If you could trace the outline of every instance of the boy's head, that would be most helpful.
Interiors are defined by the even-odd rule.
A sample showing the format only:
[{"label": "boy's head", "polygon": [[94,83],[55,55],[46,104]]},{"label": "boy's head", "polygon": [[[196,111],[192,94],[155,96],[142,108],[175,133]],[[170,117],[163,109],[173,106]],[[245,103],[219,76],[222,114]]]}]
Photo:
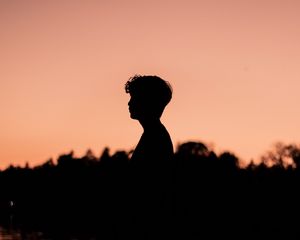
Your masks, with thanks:
[{"label": "boy's head", "polygon": [[129,110],[131,114],[131,118],[140,120],[146,118],[160,118],[166,106],[170,101],[172,97],[172,89],[169,83],[157,76],[147,76],[135,75],[128,80],[125,85],[125,91],[130,94],[131,98],[128,104],[129,106]]}]

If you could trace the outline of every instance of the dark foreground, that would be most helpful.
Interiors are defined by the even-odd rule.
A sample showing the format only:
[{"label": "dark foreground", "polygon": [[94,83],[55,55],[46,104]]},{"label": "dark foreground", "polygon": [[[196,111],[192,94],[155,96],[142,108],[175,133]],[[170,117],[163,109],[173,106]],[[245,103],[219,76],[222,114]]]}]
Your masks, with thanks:
[{"label": "dark foreground", "polygon": [[246,168],[239,168],[237,158],[228,152],[218,156],[203,145],[189,143],[179,148],[173,161],[164,166],[156,166],[152,169],[138,168],[133,170],[129,163],[127,152],[118,152],[111,156],[105,151],[99,160],[90,154],[80,159],[75,159],[72,154],[63,155],[58,159],[58,163],[54,164],[50,161],[36,168],[10,168],[0,173],[1,192],[0,197],[0,217],[2,233],[8,230],[18,232],[20,239],[179,239],[203,239],[228,238],[250,239],[263,238],[300,239],[299,221],[300,211],[300,198],[298,192],[300,184],[300,173],[298,163],[300,154],[293,154],[294,166],[285,166],[279,162],[268,168],[265,164],[251,165]]}]

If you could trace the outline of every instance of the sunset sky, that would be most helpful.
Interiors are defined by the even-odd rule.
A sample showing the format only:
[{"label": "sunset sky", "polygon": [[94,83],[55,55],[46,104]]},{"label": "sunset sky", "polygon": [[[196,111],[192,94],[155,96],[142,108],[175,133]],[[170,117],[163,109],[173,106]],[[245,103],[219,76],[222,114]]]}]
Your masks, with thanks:
[{"label": "sunset sky", "polygon": [[194,0],[146,0],[99,0],[65,1],[1,0],[0,6],[0,170],[11,164],[23,166],[28,161],[31,167],[42,163],[51,158],[55,159],[61,154],[74,150],[76,156],[81,156],[90,147],[98,157],[106,145],[113,151],[133,149],[143,131],[140,125],[129,117],[127,104],[130,97],[124,92],[124,85],[128,78],[136,74],[146,74],[157,75],[170,82],[174,90],[173,99],[166,109],[162,120],[172,136],[174,145],[191,140],[212,144],[217,153],[227,150],[234,153],[243,160],[257,159],[277,141],[300,143],[300,131],[300,0]]}]

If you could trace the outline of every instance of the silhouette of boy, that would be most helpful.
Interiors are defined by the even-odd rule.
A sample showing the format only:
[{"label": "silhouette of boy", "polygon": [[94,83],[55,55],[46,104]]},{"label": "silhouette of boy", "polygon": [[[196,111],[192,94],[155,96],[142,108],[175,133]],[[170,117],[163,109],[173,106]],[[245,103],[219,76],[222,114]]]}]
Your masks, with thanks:
[{"label": "silhouette of boy", "polygon": [[131,97],[128,103],[131,118],[139,121],[144,131],[136,148],[133,153],[131,160],[132,164],[150,168],[155,167],[155,168],[171,159],[173,155],[173,145],[169,133],[161,122],[160,119],[165,108],[172,98],[172,90],[170,84],[159,77],[155,76],[144,76],[136,75],[128,80],[125,86],[126,92],[130,94]]},{"label": "silhouette of boy", "polygon": [[[170,163],[174,154],[172,141],[167,130],[160,120],[165,108],[172,98],[172,89],[169,83],[157,76],[147,76],[135,75],[126,82],[125,87],[126,92],[130,94],[130,100],[128,103],[130,115],[131,118],[139,121],[144,131],[134,151],[130,160],[131,171],[130,174],[132,191],[131,194],[133,198],[134,205],[131,205],[134,216],[138,224],[140,230],[142,229],[143,233],[149,236],[154,233],[157,226],[153,226],[153,222],[157,223],[161,220],[166,204],[166,196],[168,191],[171,176],[170,171],[171,166]],[[157,235],[152,237],[157,239]]]}]

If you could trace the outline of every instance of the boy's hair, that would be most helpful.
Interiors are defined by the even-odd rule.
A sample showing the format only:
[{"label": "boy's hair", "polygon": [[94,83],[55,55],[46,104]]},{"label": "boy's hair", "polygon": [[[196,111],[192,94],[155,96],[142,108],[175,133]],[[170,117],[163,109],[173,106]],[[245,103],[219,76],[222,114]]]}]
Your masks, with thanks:
[{"label": "boy's hair", "polygon": [[147,102],[149,102],[161,110],[161,114],[165,107],[170,101],[172,97],[172,88],[169,82],[166,81],[157,76],[149,75],[135,75],[127,81],[125,85],[125,89],[126,93],[128,93],[133,96],[137,96]]}]

